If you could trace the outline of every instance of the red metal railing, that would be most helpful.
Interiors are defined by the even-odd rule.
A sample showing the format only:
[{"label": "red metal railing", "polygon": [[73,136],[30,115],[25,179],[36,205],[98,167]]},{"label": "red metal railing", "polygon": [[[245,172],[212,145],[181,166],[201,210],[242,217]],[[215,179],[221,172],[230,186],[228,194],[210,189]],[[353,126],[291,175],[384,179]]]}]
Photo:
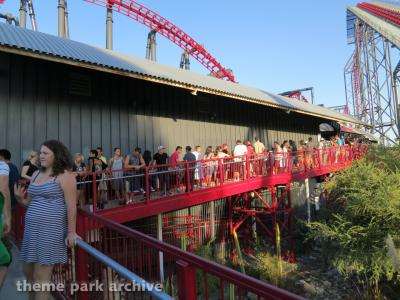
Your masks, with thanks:
[{"label": "red metal railing", "polygon": [[271,152],[233,157],[217,158],[192,162],[179,162],[175,165],[161,165],[146,167],[140,170],[134,170],[128,169],[97,172],[88,174],[78,185],[80,193],[84,195],[82,205],[89,207],[90,211],[101,212],[127,205],[148,206],[164,199],[173,199],[178,196],[190,196],[201,191],[218,191],[221,187],[232,186],[236,183],[249,182],[254,179],[260,178],[271,179],[277,184],[300,180],[307,177],[321,175],[350,165],[353,160],[359,158],[367,149],[367,145],[355,145],[315,149],[311,151],[282,152],[282,153]]}]

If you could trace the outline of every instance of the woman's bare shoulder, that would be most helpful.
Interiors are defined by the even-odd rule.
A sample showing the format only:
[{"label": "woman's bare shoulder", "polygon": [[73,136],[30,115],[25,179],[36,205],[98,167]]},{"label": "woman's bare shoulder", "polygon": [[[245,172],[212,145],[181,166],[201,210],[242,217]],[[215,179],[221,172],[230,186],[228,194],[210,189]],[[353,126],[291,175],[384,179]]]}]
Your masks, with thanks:
[{"label": "woman's bare shoulder", "polygon": [[74,181],[76,180],[75,178],[77,177],[73,174],[74,173],[68,170],[65,170],[64,173],[60,174],[57,176],[60,182],[61,183],[70,181]]}]

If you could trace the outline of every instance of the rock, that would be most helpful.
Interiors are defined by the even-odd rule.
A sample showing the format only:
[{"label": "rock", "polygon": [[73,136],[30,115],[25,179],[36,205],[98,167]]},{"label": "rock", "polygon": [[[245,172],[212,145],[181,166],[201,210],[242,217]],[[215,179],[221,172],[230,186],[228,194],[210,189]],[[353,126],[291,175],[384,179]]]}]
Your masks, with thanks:
[{"label": "rock", "polygon": [[317,290],[313,285],[309,283],[304,280],[299,280],[298,283],[298,285],[300,285],[304,291],[305,293],[313,295],[317,294]]},{"label": "rock", "polygon": [[300,280],[294,284],[297,284],[295,285],[303,286],[306,282],[302,279]]},{"label": "rock", "polygon": [[318,294],[317,293],[317,289],[311,284],[307,283],[303,285],[303,287],[304,291],[312,295]]},{"label": "rock", "polygon": [[323,280],[322,283],[323,286],[328,289],[332,287],[332,286],[331,282],[327,281],[328,280]]}]

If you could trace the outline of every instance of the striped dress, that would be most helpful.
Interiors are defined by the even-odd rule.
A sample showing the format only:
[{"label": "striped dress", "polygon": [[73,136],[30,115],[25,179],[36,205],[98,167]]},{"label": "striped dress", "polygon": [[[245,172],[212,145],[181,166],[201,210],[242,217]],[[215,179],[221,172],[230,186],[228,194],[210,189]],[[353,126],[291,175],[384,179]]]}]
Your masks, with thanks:
[{"label": "striped dress", "polygon": [[31,201],[28,207],[25,217],[25,228],[21,251],[21,260],[26,263],[37,263],[45,265],[49,265],[61,263],[66,263],[67,259],[67,248],[65,244],[65,239],[67,232],[67,212],[63,190],[57,182],[55,177],[54,179],[38,186],[33,181],[29,186],[28,191]]}]

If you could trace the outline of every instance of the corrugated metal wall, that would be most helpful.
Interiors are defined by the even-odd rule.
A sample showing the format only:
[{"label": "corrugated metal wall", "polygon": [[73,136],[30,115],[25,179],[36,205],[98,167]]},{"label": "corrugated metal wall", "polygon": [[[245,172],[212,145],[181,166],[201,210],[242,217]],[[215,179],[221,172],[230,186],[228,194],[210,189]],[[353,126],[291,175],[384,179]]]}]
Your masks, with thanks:
[{"label": "corrugated metal wall", "polygon": [[[286,139],[300,140],[312,136],[316,138],[318,131],[318,124],[325,120],[294,113],[288,114],[281,110],[245,103],[227,98],[202,94],[194,97],[189,91],[153,83],[90,70],[3,53],[0,54],[0,147],[5,147],[12,151],[14,162],[19,165],[32,149],[37,149],[45,139],[60,139],[70,148],[72,153],[81,152],[87,157],[89,150],[98,146],[102,146],[106,155],[111,155],[113,147],[120,146],[124,154],[138,146],[154,152],[159,144],[166,145],[171,154],[177,145],[200,145],[204,148],[209,145],[214,146],[227,142],[232,148],[236,139],[253,139],[256,134],[270,147],[274,140],[281,142]],[[91,96],[79,96],[71,93],[70,74],[79,74],[87,77],[91,85]]]}]

